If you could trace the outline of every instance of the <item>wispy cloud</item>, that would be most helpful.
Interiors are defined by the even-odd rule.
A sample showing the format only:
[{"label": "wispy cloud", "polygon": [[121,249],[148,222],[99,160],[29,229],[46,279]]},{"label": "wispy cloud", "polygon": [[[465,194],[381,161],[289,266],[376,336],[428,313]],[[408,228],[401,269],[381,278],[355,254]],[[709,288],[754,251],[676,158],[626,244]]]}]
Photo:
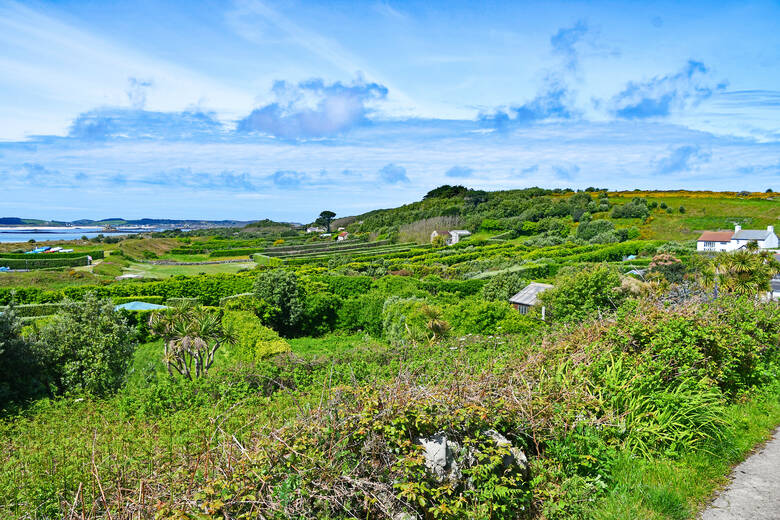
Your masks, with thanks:
[{"label": "wispy cloud", "polygon": [[79,115],[72,123],[69,130],[69,137],[90,141],[96,141],[115,138],[154,139],[180,139],[215,138],[223,132],[223,126],[217,119],[215,114],[196,110],[179,112],[155,112],[143,110],[116,108],[100,108]]},{"label": "wispy cloud", "polygon": [[135,179],[130,179],[126,176],[121,175],[110,178],[109,182],[122,185],[129,184],[159,186],[174,188],[196,189],[222,191],[254,191],[258,189],[248,173],[238,173],[230,171],[215,173],[193,171],[192,168],[187,167],[158,172]]},{"label": "wispy cloud", "polygon": [[128,79],[128,88],[126,91],[131,107],[137,110],[140,110],[144,108],[146,104],[146,92],[154,83],[150,80],[143,80],[132,77]]},{"label": "wispy cloud", "polygon": [[657,76],[643,82],[629,82],[623,90],[610,100],[611,112],[617,117],[627,119],[642,119],[669,116],[674,109],[682,109],[689,105],[695,105],[711,96],[715,92],[725,89],[725,83],[715,83],[711,78],[710,69],[700,61],[689,60],[687,64],[678,72],[661,76]]},{"label": "wispy cloud", "polygon": [[472,176],[474,172],[473,168],[468,167],[458,166],[454,166],[446,171],[445,176],[453,178],[467,178]]},{"label": "wispy cloud", "polygon": [[710,161],[711,153],[702,150],[700,146],[696,145],[685,145],[673,149],[669,155],[662,157],[656,161],[656,171],[660,174],[669,174],[688,171],[697,163]]},{"label": "wispy cloud", "polygon": [[305,174],[297,171],[289,170],[280,170],[273,173],[270,178],[274,185],[280,188],[287,189],[292,189],[301,186],[303,182],[309,178]]},{"label": "wispy cloud", "polygon": [[410,182],[405,168],[396,164],[390,163],[379,170],[379,179],[388,184],[408,183]]},{"label": "wispy cloud", "polygon": [[550,43],[554,51],[565,59],[565,67],[572,71],[579,67],[576,45],[581,41],[588,31],[588,25],[581,20],[576,22],[573,26],[560,28],[550,39]]}]

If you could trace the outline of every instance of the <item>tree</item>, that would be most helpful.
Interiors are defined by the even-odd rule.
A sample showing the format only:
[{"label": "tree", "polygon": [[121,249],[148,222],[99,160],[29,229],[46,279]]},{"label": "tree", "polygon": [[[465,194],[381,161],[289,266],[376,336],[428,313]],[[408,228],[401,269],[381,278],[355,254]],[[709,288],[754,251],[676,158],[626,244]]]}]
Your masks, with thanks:
[{"label": "tree", "polygon": [[153,334],[161,337],[164,342],[163,360],[166,365],[169,375],[173,376],[173,371],[190,380],[206,375],[213,364],[217,350],[223,345],[235,343],[235,334],[222,326],[222,311],[215,312],[200,306],[183,303],[154,313],[150,319],[150,328]]},{"label": "tree", "polygon": [[273,269],[261,273],[256,280],[254,288],[257,297],[279,309],[278,313],[273,317],[271,323],[273,328],[284,335],[293,335],[299,331],[305,308],[305,292],[295,273],[281,269]]},{"label": "tree", "polygon": [[115,310],[111,300],[98,298],[94,293],[87,293],[83,301],[66,300],[61,311],[54,317],[52,322],[45,324],[35,339],[35,348],[55,393],[84,392],[96,395],[104,395],[119,388],[122,384],[135,347],[133,330]]},{"label": "tree", "polygon": [[326,210],[321,212],[319,216],[315,221],[316,224],[326,227],[328,233],[330,230],[330,224],[337,214],[331,211]]}]

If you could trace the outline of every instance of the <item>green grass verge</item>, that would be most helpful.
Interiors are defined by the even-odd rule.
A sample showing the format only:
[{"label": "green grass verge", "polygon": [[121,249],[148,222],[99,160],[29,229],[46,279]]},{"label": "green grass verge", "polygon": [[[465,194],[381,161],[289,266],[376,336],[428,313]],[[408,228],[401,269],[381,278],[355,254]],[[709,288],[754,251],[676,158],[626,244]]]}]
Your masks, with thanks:
[{"label": "green grass verge", "polygon": [[732,405],[728,409],[728,417],[731,427],[724,440],[710,450],[692,453],[678,460],[647,460],[621,456],[614,468],[614,481],[604,498],[593,505],[593,516],[599,520],[663,519],[683,520],[696,517],[698,512],[705,507],[713,493],[724,484],[732,466],[742,461],[756,446],[769,438],[773,430],[780,422],[780,382],[748,402]]}]

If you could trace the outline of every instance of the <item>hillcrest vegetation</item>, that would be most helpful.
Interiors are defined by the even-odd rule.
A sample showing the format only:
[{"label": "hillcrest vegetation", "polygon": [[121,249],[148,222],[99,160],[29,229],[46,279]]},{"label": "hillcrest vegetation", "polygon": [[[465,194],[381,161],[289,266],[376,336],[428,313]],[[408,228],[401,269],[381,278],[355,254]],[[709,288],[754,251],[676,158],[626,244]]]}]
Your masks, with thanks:
[{"label": "hillcrest vegetation", "polygon": [[[780,423],[780,310],[773,282],[780,273],[777,255],[753,242],[735,252],[697,253],[696,238],[704,231],[742,226],[763,229],[780,219],[780,203],[769,193],[623,192],[528,189],[493,193],[443,185],[413,204],[346,218],[324,210],[303,226],[261,220],[246,227],[148,234],[114,240],[73,241],[73,256],[47,257],[31,270],[0,273],[0,517],[22,519],[395,519],[693,519],[729,469]],[[15,265],[28,244],[1,245],[0,260]]]}]

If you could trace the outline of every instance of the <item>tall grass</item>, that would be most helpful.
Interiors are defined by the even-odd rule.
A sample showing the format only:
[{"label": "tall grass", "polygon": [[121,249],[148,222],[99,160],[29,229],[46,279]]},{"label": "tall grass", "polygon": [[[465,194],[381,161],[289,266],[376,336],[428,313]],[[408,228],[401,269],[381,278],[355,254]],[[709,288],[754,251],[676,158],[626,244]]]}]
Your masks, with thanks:
[{"label": "tall grass", "polygon": [[444,230],[449,231],[455,229],[462,229],[464,225],[463,219],[459,216],[439,216],[416,221],[399,227],[399,238],[400,242],[415,242],[420,244],[429,243],[431,233],[435,230]]}]

